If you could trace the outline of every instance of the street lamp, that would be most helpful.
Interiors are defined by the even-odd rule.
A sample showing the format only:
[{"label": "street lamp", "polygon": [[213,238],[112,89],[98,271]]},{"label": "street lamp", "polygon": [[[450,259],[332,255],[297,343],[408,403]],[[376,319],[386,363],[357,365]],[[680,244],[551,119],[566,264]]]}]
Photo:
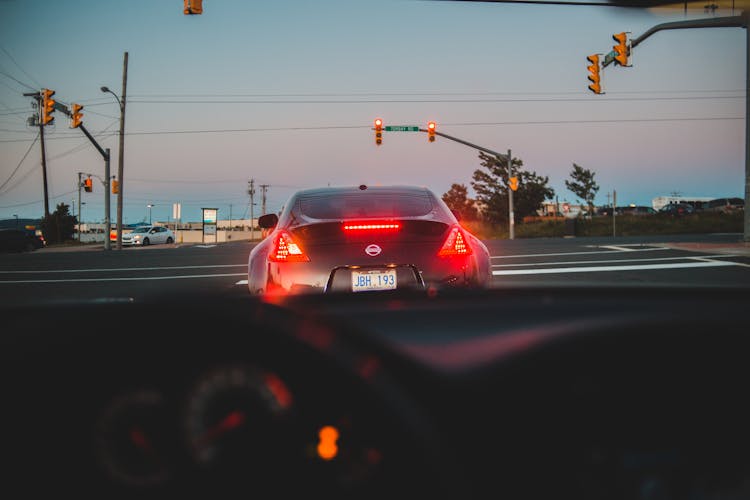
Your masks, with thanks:
[{"label": "street lamp", "polygon": [[153,224],[152,223],[152,208],[156,205],[152,204],[148,204],[147,207],[149,210],[149,225]]},{"label": "street lamp", "polygon": [[118,173],[117,177],[118,181],[117,206],[116,239],[116,246],[117,250],[122,250],[122,236],[123,206],[124,178],[123,174],[124,166],[124,140],[125,118],[126,94],[127,70],[128,53],[125,51],[124,56],[122,100],[106,86],[103,86],[99,89],[104,93],[109,93],[113,95],[117,101],[120,109],[119,147],[118,164]]},{"label": "street lamp", "polygon": [[16,227],[16,231],[18,228],[18,216],[17,214],[13,214],[14,218],[15,216],[16,221],[15,225]]}]

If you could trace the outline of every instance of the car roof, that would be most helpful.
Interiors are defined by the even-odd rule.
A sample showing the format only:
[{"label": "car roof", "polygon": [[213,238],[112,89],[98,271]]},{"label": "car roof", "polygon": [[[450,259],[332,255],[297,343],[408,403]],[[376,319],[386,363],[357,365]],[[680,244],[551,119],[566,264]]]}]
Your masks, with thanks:
[{"label": "car roof", "polygon": [[362,191],[395,194],[426,194],[431,192],[428,188],[420,186],[406,185],[367,185],[363,184],[358,186],[342,186],[313,188],[300,190],[295,193],[299,196],[304,196],[333,195],[357,193]]}]

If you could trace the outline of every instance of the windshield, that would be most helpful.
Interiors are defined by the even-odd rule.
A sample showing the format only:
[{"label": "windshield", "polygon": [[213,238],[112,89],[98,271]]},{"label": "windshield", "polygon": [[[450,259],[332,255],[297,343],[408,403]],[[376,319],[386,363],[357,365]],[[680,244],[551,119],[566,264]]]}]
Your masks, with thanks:
[{"label": "windshield", "polygon": [[318,196],[303,196],[299,198],[299,210],[301,215],[311,218],[320,219],[341,219],[363,217],[410,217],[426,215],[432,211],[432,202],[426,194],[412,194],[398,197],[385,193],[369,193],[363,196],[346,195],[336,199]]},{"label": "windshield", "polygon": [[[140,1],[116,15],[92,0],[71,5],[35,1],[4,4],[0,82],[2,159],[0,218],[12,226],[16,219],[41,227],[41,219],[62,210],[82,226],[73,228],[91,235],[153,219],[172,229],[204,223],[204,210],[216,210],[217,223],[252,229],[259,214],[278,213],[296,190],[329,186],[409,184],[427,187],[462,216],[462,223],[483,238],[515,239],[544,236],[656,236],[702,232],[712,225],[717,233],[745,233],[742,212],[729,221],[704,221],[702,226],[649,219],[625,212],[619,229],[606,208],[640,206],[660,211],[665,204],[687,202],[697,208],[717,198],[745,198],[745,32],[738,20],[713,26],[707,21],[738,17],[744,4],[718,2],[711,8],[692,4],[635,8],[603,3],[389,1],[375,5],[339,0],[316,2],[193,4],[175,0],[154,5]],[[34,21],[43,10],[60,27],[86,22],[89,42],[51,30]],[[340,211],[327,211],[301,200],[311,217],[347,216]],[[425,211],[418,200],[405,211],[416,215]],[[22,44],[27,36],[40,41],[36,46]],[[385,204],[374,215],[390,215]],[[620,43],[629,50],[617,60]]]},{"label": "windshield", "polygon": [[1,444],[10,461],[3,486],[39,499],[70,493],[83,498],[304,498],[547,499],[750,498],[750,413],[743,404],[748,374],[746,309],[750,299],[750,136],[748,124],[748,0],[670,1],[630,0],[271,0],[0,0],[0,228],[43,236],[0,241],[0,368],[0,429],[13,430]]}]

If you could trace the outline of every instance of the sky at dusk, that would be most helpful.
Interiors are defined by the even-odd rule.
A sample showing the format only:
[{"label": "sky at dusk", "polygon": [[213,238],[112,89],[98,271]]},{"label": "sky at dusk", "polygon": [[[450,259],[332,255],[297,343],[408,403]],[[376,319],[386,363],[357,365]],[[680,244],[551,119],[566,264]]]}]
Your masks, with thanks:
[{"label": "sky at dusk", "polygon": [[[255,216],[261,212],[261,185],[266,185],[266,212],[278,211],[294,190],[328,185],[375,184],[417,184],[442,194],[455,182],[471,187],[472,173],[481,166],[476,149],[439,137],[431,144],[421,132],[385,132],[382,146],[374,144],[373,120],[378,117],[387,125],[425,125],[435,120],[438,131],[523,160],[523,168],[547,177],[560,202],[578,200],[564,187],[574,163],[593,171],[600,187],[596,204],[608,203],[607,194],[616,189],[618,204],[651,205],[652,198],[676,192],[688,196],[744,196],[745,106],[745,30],[740,27],[659,31],[633,50],[632,68],[609,66],[602,71],[603,96],[588,91],[586,55],[611,51],[614,33],[629,32],[635,38],[659,23],[733,14],[729,11],[636,10],[610,7],[409,0],[254,1],[240,0],[203,0],[203,15],[184,16],[182,0],[100,1],[0,0],[0,219],[40,217],[45,213],[39,127],[28,126],[33,100],[22,94],[51,88],[59,102],[84,104],[83,125],[112,156],[111,174],[118,173],[119,108],[113,95],[100,92],[104,84],[121,97],[124,53],[128,53],[124,170],[124,224],[147,219],[151,203],[153,220],[167,221],[174,203],[182,203],[182,221],[199,221],[202,208],[219,208],[219,219],[249,217],[248,180],[256,181]],[[82,194],[84,222],[104,220],[103,158],[81,131],[70,127],[66,116],[56,111],[54,126],[44,127],[50,211],[59,203],[77,204],[79,171],[94,176],[94,192]],[[111,196],[111,221],[115,222],[116,196]]]}]

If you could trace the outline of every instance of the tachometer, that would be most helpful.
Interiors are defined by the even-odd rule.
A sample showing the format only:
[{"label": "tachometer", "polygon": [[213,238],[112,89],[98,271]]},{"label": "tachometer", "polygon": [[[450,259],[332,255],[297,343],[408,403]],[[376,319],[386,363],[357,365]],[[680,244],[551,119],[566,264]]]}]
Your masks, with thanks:
[{"label": "tachometer", "polygon": [[107,474],[115,481],[127,486],[155,486],[166,482],[171,475],[172,461],[169,450],[173,450],[173,443],[170,443],[170,435],[163,397],[159,391],[143,389],[125,393],[115,398],[104,408],[99,417],[95,431],[95,447],[101,463]]}]

